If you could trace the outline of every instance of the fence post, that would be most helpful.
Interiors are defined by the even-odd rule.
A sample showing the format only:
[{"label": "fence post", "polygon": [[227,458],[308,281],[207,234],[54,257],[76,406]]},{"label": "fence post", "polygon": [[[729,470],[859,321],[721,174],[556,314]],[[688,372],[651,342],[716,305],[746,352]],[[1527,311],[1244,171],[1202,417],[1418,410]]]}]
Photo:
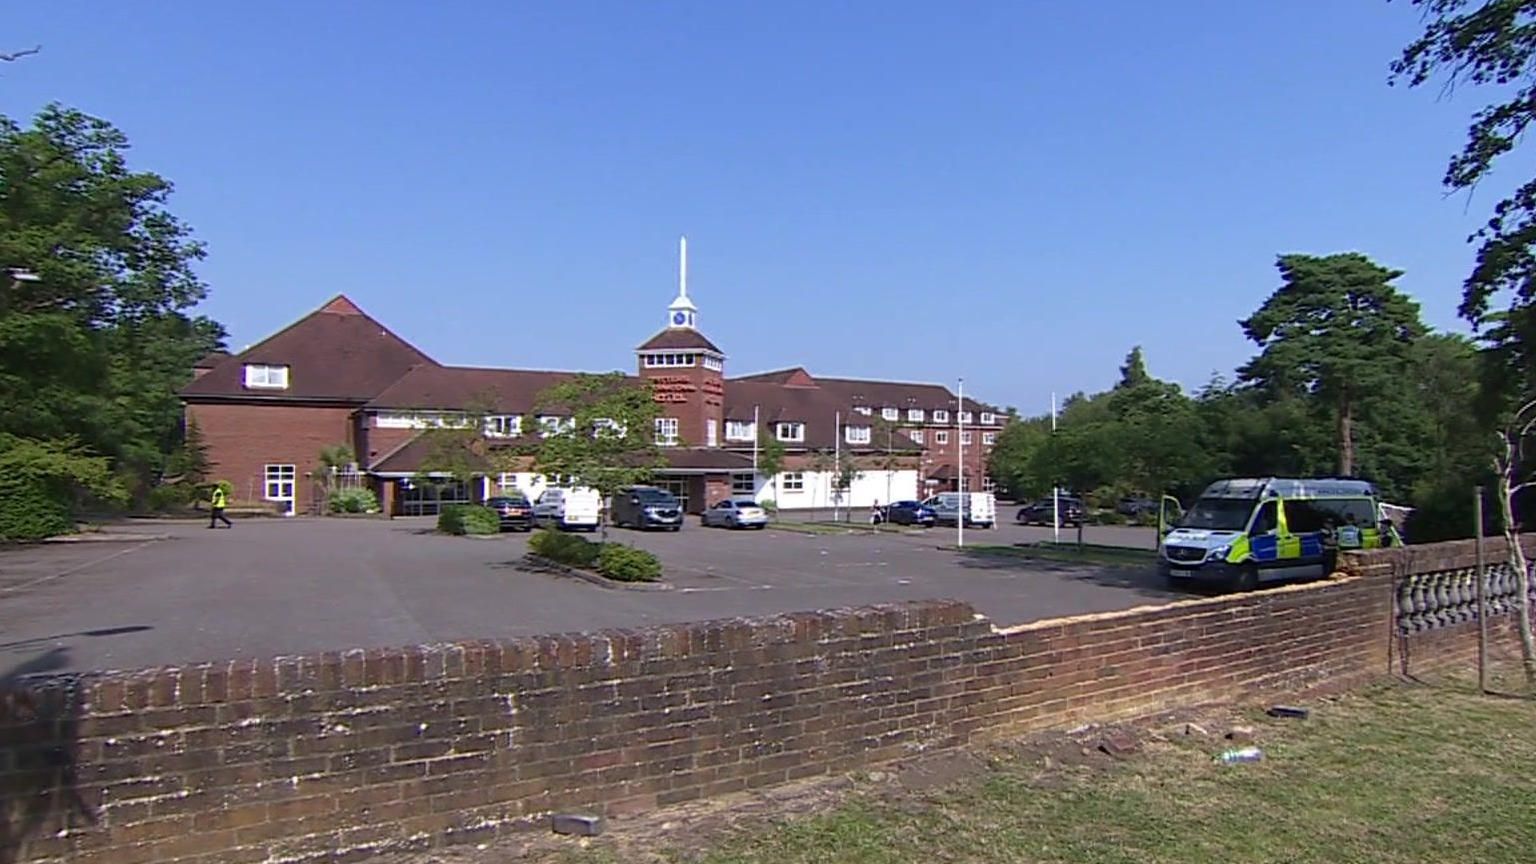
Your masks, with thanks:
[{"label": "fence post", "polygon": [[1486,577],[1484,556],[1483,487],[1479,486],[1475,488],[1474,512],[1475,518],[1474,540],[1476,577],[1476,600],[1478,608],[1478,668],[1479,690],[1482,694],[1488,693],[1487,680],[1488,626],[1485,583]]}]

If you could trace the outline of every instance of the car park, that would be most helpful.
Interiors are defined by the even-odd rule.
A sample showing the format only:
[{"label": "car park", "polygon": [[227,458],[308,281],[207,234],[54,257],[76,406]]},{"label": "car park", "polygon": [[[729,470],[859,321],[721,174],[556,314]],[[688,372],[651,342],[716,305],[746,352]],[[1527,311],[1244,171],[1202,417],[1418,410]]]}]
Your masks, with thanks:
[{"label": "car park", "polygon": [[1049,526],[1056,524],[1063,526],[1077,526],[1084,521],[1084,508],[1081,499],[1067,496],[1057,496],[1039,499],[1021,508],[1016,515],[1016,521],[1024,526],[1033,524]]},{"label": "car park", "polygon": [[996,499],[992,493],[982,492],[962,493],[946,492],[931,497],[921,503],[933,511],[936,525],[955,525],[963,515],[966,527],[991,528],[996,524]]},{"label": "car park", "polygon": [[534,525],[554,527],[566,530],[595,531],[599,524],[602,501],[598,491],[585,488],[551,488],[544,491],[533,504]]},{"label": "car park", "polygon": [[701,524],[707,527],[714,526],[732,528],[748,528],[761,529],[767,526],[768,519],[767,512],[756,501],[749,499],[726,499],[715,504],[701,514]]},{"label": "car park", "polygon": [[875,524],[885,523],[923,527],[931,527],[936,524],[936,515],[933,509],[916,500],[895,501],[887,506],[879,508],[874,517]]},{"label": "car park", "polygon": [[516,494],[487,498],[485,502],[486,506],[497,512],[501,531],[530,531],[533,523],[532,505],[524,495]]},{"label": "car park", "polygon": [[663,489],[647,486],[639,486],[620,490],[614,497],[611,508],[612,520],[616,526],[633,528],[641,530],[653,529],[677,531],[683,526],[683,513],[681,504],[673,494]]}]

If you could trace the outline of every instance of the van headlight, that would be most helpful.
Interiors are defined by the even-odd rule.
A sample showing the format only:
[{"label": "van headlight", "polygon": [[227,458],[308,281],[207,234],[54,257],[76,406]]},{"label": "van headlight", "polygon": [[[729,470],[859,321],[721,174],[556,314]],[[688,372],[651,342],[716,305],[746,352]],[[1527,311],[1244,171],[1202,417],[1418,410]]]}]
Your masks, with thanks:
[{"label": "van headlight", "polygon": [[1225,560],[1231,549],[1230,545],[1225,545],[1216,548],[1210,551],[1207,556],[1207,560],[1216,561]]}]

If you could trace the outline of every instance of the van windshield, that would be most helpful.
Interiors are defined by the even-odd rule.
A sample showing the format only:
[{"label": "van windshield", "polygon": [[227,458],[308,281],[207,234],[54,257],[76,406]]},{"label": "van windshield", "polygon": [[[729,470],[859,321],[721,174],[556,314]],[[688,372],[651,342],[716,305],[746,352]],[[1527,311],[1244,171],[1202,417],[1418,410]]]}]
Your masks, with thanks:
[{"label": "van windshield", "polygon": [[638,489],[633,492],[634,496],[640,499],[641,502],[648,504],[671,505],[676,503],[675,497],[670,493],[664,490],[656,489]]},{"label": "van windshield", "polygon": [[1245,529],[1256,502],[1252,499],[1240,498],[1200,498],[1176,525],[1181,528],[1221,531],[1241,531]]}]

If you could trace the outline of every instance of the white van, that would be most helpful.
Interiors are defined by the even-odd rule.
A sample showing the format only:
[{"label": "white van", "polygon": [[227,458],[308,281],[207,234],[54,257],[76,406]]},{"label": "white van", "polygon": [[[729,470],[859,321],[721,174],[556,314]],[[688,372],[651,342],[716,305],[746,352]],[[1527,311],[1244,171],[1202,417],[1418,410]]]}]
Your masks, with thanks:
[{"label": "white van", "polygon": [[936,523],[942,525],[954,525],[960,517],[963,508],[965,523],[967,527],[993,528],[996,521],[996,503],[995,496],[988,492],[964,493],[963,498],[961,493],[945,492],[931,497],[922,503],[934,511]]},{"label": "white van", "polygon": [[548,488],[538,497],[533,506],[533,518],[535,525],[543,527],[556,527],[567,530],[578,530],[594,531],[598,527],[602,502],[601,497],[595,489],[583,488]]}]

